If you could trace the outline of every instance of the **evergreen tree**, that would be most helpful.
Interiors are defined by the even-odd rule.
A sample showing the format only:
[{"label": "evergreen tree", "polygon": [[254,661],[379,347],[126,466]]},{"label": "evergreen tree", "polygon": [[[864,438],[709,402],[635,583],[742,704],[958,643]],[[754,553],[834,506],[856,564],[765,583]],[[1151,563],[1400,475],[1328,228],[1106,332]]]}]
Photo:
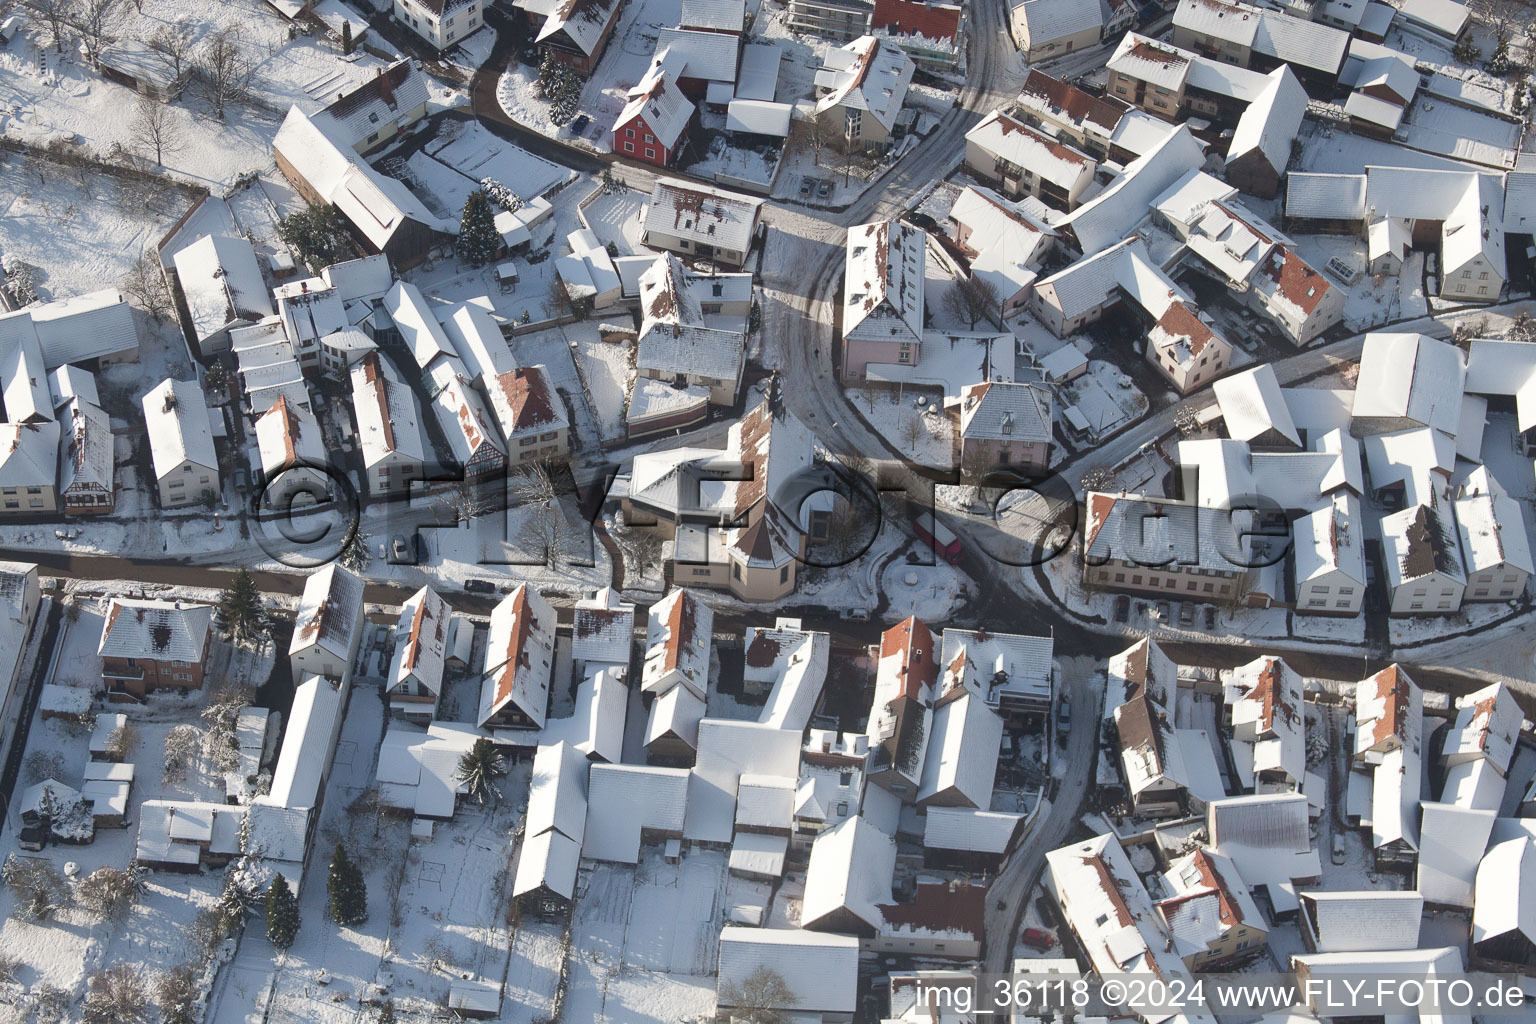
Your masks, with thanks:
[{"label": "evergreen tree", "polygon": [[377,1024],[396,1024],[396,1018],[392,999],[386,999],[382,1004],[379,1015],[377,1019]]},{"label": "evergreen tree", "polygon": [[344,19],[341,34],[341,45],[343,54],[347,55],[351,55],[354,51],[355,46],[352,31],[351,24],[349,20]]},{"label": "evergreen tree", "polygon": [[230,640],[238,642],[253,642],[264,636],[265,618],[253,576],[242,566],[236,573],[229,587],[221,594],[217,609],[219,625]]},{"label": "evergreen tree", "polygon": [[284,876],[279,872],[272,880],[265,899],[268,938],[279,950],[286,950],[291,947],[300,925],[298,904]]},{"label": "evergreen tree", "polygon": [[281,240],[295,251],[313,271],[346,260],[353,256],[354,248],[346,224],[334,207],[315,204],[281,219],[278,224],[278,233]]},{"label": "evergreen tree", "polygon": [[336,923],[347,925],[362,924],[368,917],[366,883],[359,867],[351,860],[343,846],[339,842],[335,848],[329,868],[327,883],[331,914]]},{"label": "evergreen tree", "polygon": [[500,241],[494,225],[494,215],[486,192],[482,188],[469,193],[462,212],[458,248],[460,256],[478,267],[495,259]]},{"label": "evergreen tree", "polygon": [[497,752],[491,740],[482,737],[476,740],[472,748],[460,757],[456,778],[467,786],[468,791],[481,804],[488,792],[494,802],[499,802],[499,791],[496,786],[496,780],[507,775],[508,770],[501,754]]}]

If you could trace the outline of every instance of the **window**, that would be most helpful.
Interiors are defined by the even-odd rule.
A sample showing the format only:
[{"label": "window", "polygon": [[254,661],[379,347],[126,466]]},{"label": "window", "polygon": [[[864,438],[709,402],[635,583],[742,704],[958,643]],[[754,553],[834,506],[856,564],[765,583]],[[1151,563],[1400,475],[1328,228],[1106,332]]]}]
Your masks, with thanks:
[{"label": "window", "polygon": [[644,137],[644,141],[648,144],[653,144],[657,141],[651,134],[647,133]]},{"label": "window", "polygon": [[378,116],[376,112],[369,112],[369,124],[377,124],[379,120]]},{"label": "window", "polygon": [[1114,577],[1114,581],[1117,583],[1123,583],[1125,580],[1125,573],[1121,572],[1117,572]]},{"label": "window", "polygon": [[788,581],[789,573],[789,566],[786,565],[780,569],[779,580],[780,584],[784,584]]},{"label": "window", "polygon": [[1326,604],[1326,600],[1317,599],[1308,601],[1308,607],[1324,607]]},{"label": "window", "polygon": [[1484,286],[1479,286],[1477,292],[1479,296],[1484,296],[1488,295],[1488,288],[1485,284]]},{"label": "window", "polygon": [[633,128],[626,128],[625,137],[631,139],[635,138],[635,132]]},{"label": "window", "polygon": [[655,159],[655,149],[648,147],[644,150],[644,154],[647,159]]},{"label": "window", "polygon": [[1339,609],[1345,609],[1350,608],[1351,602],[1347,600],[1340,600],[1335,602],[1335,607]]},{"label": "window", "polygon": [[1437,610],[1448,610],[1451,606],[1451,600],[1441,600],[1437,606]]},{"label": "window", "polygon": [[741,568],[739,563],[733,565],[733,577],[739,581],[741,578]]},{"label": "window", "polygon": [[41,487],[33,486],[26,487],[27,494],[32,495],[41,494]]},{"label": "window", "polygon": [[840,817],[847,817],[849,809],[849,804],[846,802],[840,802],[837,808],[837,812]]},{"label": "window", "polygon": [[1410,603],[1410,610],[1421,610],[1423,607],[1423,602],[1419,601],[1415,601]]},{"label": "window", "polygon": [[1341,586],[1338,592],[1341,595],[1345,596],[1352,595],[1354,591],[1354,587],[1343,587]]},{"label": "window", "polygon": [[1141,584],[1143,577],[1140,575],[1133,574],[1131,583],[1132,582],[1133,585],[1137,584]]},{"label": "window", "polygon": [[1479,588],[1474,591],[1474,597],[1485,597],[1489,594],[1487,588]]},{"label": "window", "polygon": [[634,142],[624,142],[624,150],[627,152],[634,153]]},{"label": "window", "polygon": [[707,576],[711,574],[712,570],[708,568],[692,568],[692,575],[696,577]]},{"label": "window", "polygon": [[839,773],[839,787],[846,788],[850,786],[852,782],[853,774],[851,771],[844,771]]}]

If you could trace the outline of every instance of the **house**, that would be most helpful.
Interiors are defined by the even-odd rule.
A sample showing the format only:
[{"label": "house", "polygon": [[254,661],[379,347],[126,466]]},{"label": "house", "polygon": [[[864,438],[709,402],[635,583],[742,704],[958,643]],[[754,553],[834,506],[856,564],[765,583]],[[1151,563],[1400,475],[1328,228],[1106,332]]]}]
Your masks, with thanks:
[{"label": "house", "polygon": [[935,638],[925,623],[912,616],[883,632],[876,662],[874,695],[868,720],[867,739],[870,756],[866,771],[868,783],[886,789],[906,802],[914,802],[922,781],[925,755],[930,739],[934,690],[938,677],[938,650]]},{"label": "house", "polygon": [[609,309],[617,303],[622,293],[622,281],[610,255],[592,230],[584,228],[570,233],[566,238],[571,252],[556,259],[556,269],[568,297],[574,303],[584,303],[588,309]]},{"label": "house", "polygon": [[288,658],[296,678],[314,675],[332,679],[349,679],[363,633],[363,581],[360,576],[332,562],[313,571],[304,582],[304,593],[299,599],[299,611],[293,621],[293,640],[288,646]]},{"label": "house", "polygon": [[1221,62],[1267,71],[1286,63],[1303,79],[1320,85],[1336,81],[1350,42],[1350,33],[1324,24],[1277,11],[1223,0],[1181,0],[1173,19],[1173,43]]},{"label": "house", "polygon": [[256,436],[260,461],[260,504],[263,511],[270,510],[285,514],[291,509],[306,504],[323,504],[332,498],[331,480],[327,470],[329,462],[318,421],[308,407],[294,405],[281,395],[256,421]]},{"label": "house", "polygon": [[556,620],[554,611],[541,595],[524,583],[503,599],[492,611],[481,679],[481,694],[476,724],[482,728],[528,730],[542,729],[547,714],[554,657]]},{"label": "house", "polygon": [[868,947],[882,954],[969,960],[980,958],[982,951],[987,890],[986,885],[960,880],[918,880],[911,902],[882,904],[877,907],[881,920]]},{"label": "house", "polygon": [[[1054,899],[1087,967],[1105,979],[1124,974],[1153,973],[1167,982],[1190,978],[1182,958],[1193,951],[1193,945],[1169,927],[1154,905],[1118,839],[1110,833],[1046,853],[1045,887]],[[1214,1018],[1196,1010],[1177,1015],[1158,1010],[1146,1013],[1146,1020],[1158,1024],[1171,1019],[1189,1024],[1209,1024]]]},{"label": "house", "polygon": [[745,649],[743,672],[743,689],[751,695],[767,690],[767,700],[759,717],[763,723],[800,733],[806,730],[818,705],[826,678],[831,648],[830,635],[826,632],[803,630],[796,619],[779,619],[773,628],[749,626],[744,635]]},{"label": "house", "polygon": [[522,844],[513,885],[513,898],[523,911],[549,919],[564,917],[574,900],[577,869],[585,830],[587,806],[588,760],[566,743],[540,744],[535,754]]},{"label": "house", "polygon": [[1282,65],[1266,76],[1269,80],[1260,96],[1248,106],[1239,120],[1227,152],[1226,172],[1228,180],[1245,192],[1265,198],[1275,198],[1291,157],[1291,141],[1296,138],[1307,108],[1308,96],[1288,65]]},{"label": "house", "polygon": [[1026,124],[1047,128],[1047,133],[1068,142],[1075,148],[1102,160],[1109,156],[1114,148],[1116,134],[1131,108],[1126,102],[1111,95],[1096,96],[1032,67],[1019,94],[1015,109]]},{"label": "house", "polygon": [[429,93],[425,76],[411,59],[402,59],[378,70],[374,77],[339,95],[313,117],[315,124],[328,136],[362,154],[386,144],[426,115]]},{"label": "house", "polygon": [[52,420],[34,423],[0,423],[0,509],[9,514],[36,514],[55,512],[59,506],[57,493],[60,425]]},{"label": "house", "polygon": [[817,836],[813,844],[807,869],[801,911],[801,927],[811,930],[872,937],[882,924],[880,905],[893,903],[891,884],[896,862],[896,841],[862,816],[855,816]]},{"label": "house", "polygon": [[1469,957],[1472,968],[1481,971],[1514,972],[1529,976],[1536,972],[1536,909],[1532,902],[1532,886],[1536,884],[1536,842],[1528,838],[1511,838],[1493,845],[1483,857],[1477,870]]},{"label": "house", "polygon": [[224,235],[204,235],[172,256],[177,279],[186,309],[187,339],[195,351],[206,356],[229,350],[229,328],[253,323],[274,314],[271,296],[251,243],[243,238]]},{"label": "house", "polygon": [[762,200],[675,179],[659,178],[653,188],[650,202],[645,210],[643,244],[691,258],[703,258],[735,268],[743,267],[757,231]]},{"label": "house", "polygon": [[984,181],[995,184],[1012,200],[1028,195],[1043,199],[1056,209],[1071,210],[1078,205],[1084,192],[1093,181],[1098,165],[1093,158],[1051,137],[1003,111],[993,111],[966,134],[965,165]]},{"label": "house", "polygon": [[440,51],[452,48],[480,28],[487,0],[393,0],[392,11],[395,20],[409,27],[412,32],[432,47]]},{"label": "house", "polygon": [[797,856],[805,856],[817,836],[858,814],[862,806],[869,750],[866,737],[851,733],[839,734],[829,730],[812,729],[801,753],[798,782],[794,797],[791,848]]},{"label": "house", "polygon": [[915,68],[914,61],[899,47],[876,36],[866,35],[842,46],[828,49],[816,77],[817,98],[816,111],[818,116],[833,110],[841,117],[840,134],[846,146],[860,146],[866,151],[890,148],[897,130],[897,123]]},{"label": "house", "polygon": [[[1536,447],[1536,351],[1528,351],[1523,341],[1472,340],[1467,361],[1465,393],[1470,396],[1483,397],[1491,410],[1513,412],[1516,418],[1516,446],[1522,455],[1529,456]],[[1470,488],[1464,493],[1472,493],[1476,488]]]},{"label": "house", "polygon": [[406,269],[424,261],[433,246],[456,234],[456,223],[438,220],[403,182],[375,170],[364,161],[350,145],[336,141],[296,107],[292,106],[273,140],[273,154],[278,168],[306,202],[334,206],[346,219],[359,239],[373,252],[385,255],[396,269]]},{"label": "house", "polygon": [[962,387],[960,407],[961,464],[1016,469],[1028,475],[1043,474],[1049,467],[1055,422],[1053,392],[1044,385],[1035,383],[1010,383],[988,381]]},{"label": "house", "polygon": [[651,702],[645,733],[645,743],[648,761],[666,763],[690,763],[698,747],[699,726],[706,712],[706,702],[686,686],[673,686]]},{"label": "house", "polygon": [[1157,680],[1157,687],[1145,686],[1114,709],[1112,715],[1119,743],[1121,766],[1135,813],[1150,817],[1169,817],[1188,809],[1195,811],[1225,796],[1211,740],[1206,730],[1175,727],[1176,680]]},{"label": "house", "polygon": [[[161,508],[175,508],[215,500],[220,491],[219,464],[215,453],[211,425],[202,389],[195,381],[179,381],[167,379],[145,394],[142,403],[150,444],[150,450]],[[5,483],[4,474],[0,471],[0,484]]]},{"label": "house", "polygon": [[[0,562],[0,757],[9,757],[20,724],[23,719],[22,709],[29,695],[30,687],[21,684],[22,669],[33,665],[26,656],[41,599],[38,565],[14,561]],[[69,700],[60,702],[70,710],[63,713],[82,713],[89,710],[89,691],[70,687]],[[38,705],[43,719],[53,717],[47,695],[54,684],[45,684]],[[85,708],[77,708],[81,694],[85,697]]]},{"label": "house", "polygon": [[1278,245],[1259,264],[1256,272],[1249,280],[1249,305],[1268,316],[1296,346],[1306,345],[1342,319],[1348,293],[1308,264],[1290,246]]},{"label": "house", "polygon": [[1123,173],[1096,195],[1056,223],[1056,228],[1085,256],[1091,256],[1125,241],[1127,234],[1148,215],[1149,208],[1160,195],[1191,171],[1199,169],[1205,160],[1202,147],[1184,124],[1166,135],[1152,148],[1126,165]]},{"label": "house", "polygon": [[1486,850],[1497,810],[1425,801],[1420,804],[1421,817],[1419,825],[1416,887],[1428,907],[1470,910],[1473,906],[1477,870]]},{"label": "house", "polygon": [[950,628],[943,631],[939,662],[942,675],[941,702],[956,687],[964,687],[984,700],[988,706],[1010,716],[1047,713],[1054,698],[1053,641],[1051,637]]},{"label": "house", "polygon": [[469,726],[452,723],[429,723],[425,732],[396,724],[388,726],[380,748],[376,771],[379,807],[426,821],[450,821],[456,810],[458,797],[468,792],[468,786],[458,775],[458,761],[471,749],[478,738],[478,731]]},{"label": "house", "polygon": [[543,364],[514,369],[497,375],[491,380],[482,379],[489,395],[491,408],[506,444],[508,463],[514,466],[536,462],[564,461],[568,457],[570,424],[562,398],[553,385]]},{"label": "house", "polygon": [[1013,37],[1028,62],[1035,63],[1098,44],[1101,39],[1129,26],[1136,13],[1131,5],[1113,0],[1023,0],[1012,7],[1011,26]]},{"label": "house", "polygon": [[1212,390],[1222,414],[1222,420],[1229,438],[1247,443],[1251,449],[1297,450],[1303,447],[1303,440],[1286,403],[1286,399],[1271,364],[1265,364],[1232,374],[1213,383]]},{"label": "house", "polygon": [[895,42],[919,65],[930,71],[954,71],[959,61],[961,26],[964,20],[962,4],[941,0],[875,0],[869,29]]},{"label": "house", "polygon": [[1411,32],[1449,49],[1455,46],[1471,21],[1472,13],[1469,7],[1454,0],[1405,0],[1399,7],[1396,22],[1401,25],[1404,31]]},{"label": "house", "polygon": [[1163,877],[1164,887],[1174,894],[1154,904],[1168,931],[1191,948],[1181,958],[1191,971],[1203,971],[1248,960],[1264,951],[1268,927],[1232,859],[1199,847],[1192,852],[1171,861]]},{"label": "house", "polygon": [[1395,432],[1418,427],[1429,427],[1453,439],[1460,429],[1460,410],[1466,359],[1455,346],[1417,334],[1373,332],[1365,337],[1352,412],[1351,432],[1358,436]]},{"label": "house", "polygon": [[321,368],[333,372],[344,370],[347,365],[341,352],[328,352],[321,342],[336,334],[353,328],[345,303],[338,292],[318,276],[279,284],[272,292],[277,300],[277,316],[281,323],[281,336],[292,346],[294,355],[302,368],[310,370]]},{"label": "house", "polygon": [[747,600],[773,600],[793,591],[808,537],[824,532],[828,508],[813,494],[808,497],[801,491],[814,464],[814,436],[783,405],[776,389],[728,429],[726,449],[681,448],[636,455],[620,505],[627,523],[657,527],[674,540],[674,572],[695,586],[722,587]]},{"label": "house", "polygon": [[744,0],[683,0],[679,18],[679,26],[684,28],[740,35],[746,28],[746,5]]},{"label": "house", "polygon": [[583,665],[609,667],[622,679],[627,676],[631,657],[636,606],[622,601],[617,592],[610,587],[604,587],[591,596],[577,601],[573,611],[572,659]]},{"label": "house", "polygon": [[542,55],[569,66],[578,74],[586,76],[595,71],[625,4],[622,0],[600,0],[593,4],[579,5],[573,0],[514,0],[512,6],[520,10]]},{"label": "house", "polygon": [[648,612],[646,648],[643,662],[641,688],[643,693],[662,694],[681,684],[702,701],[707,696],[712,646],[713,610],[687,589],[675,589],[664,598],[652,605]]},{"label": "house", "polygon": [[1107,93],[1170,124],[1195,115],[1209,123],[1231,126],[1260,98],[1268,81],[1264,75],[1212,59],[1186,49],[1130,32],[1123,37],[1108,63]]},{"label": "house", "polygon": [[370,496],[379,498],[408,492],[412,481],[424,479],[426,451],[418,420],[415,397],[384,355],[370,352],[350,371],[353,413],[356,419],[365,478]]},{"label": "house", "polygon": [[135,859],[142,865],[153,870],[197,872],[203,864],[213,867],[222,866],[241,853],[240,833],[247,814],[247,808],[207,802],[145,800],[138,808],[138,831],[135,842]]},{"label": "house", "polygon": [[1083,541],[1085,584],[1146,595],[1183,596],[1207,601],[1234,602],[1250,600],[1251,569],[1221,552],[1215,538],[1232,534],[1232,520],[1221,517],[1218,510],[1158,497],[1090,492],[1086,497],[1087,516]]},{"label": "house", "polygon": [[[656,53],[674,64],[678,83],[684,92],[694,97],[708,96],[707,103],[716,110],[725,105],[718,91],[724,89],[728,97],[737,78],[742,39],[738,34],[683,28],[662,27],[657,32]],[[712,95],[708,94],[712,86],[717,91]]]},{"label": "house", "polygon": [[681,61],[671,57],[672,51],[658,52],[651,68],[638,84],[628,90],[625,106],[616,119],[611,131],[613,150],[660,167],[669,167],[682,147],[685,133],[695,113],[695,106],[682,91],[675,68]]},{"label": "house", "polygon": [[1394,664],[1357,684],[1355,719],[1355,767],[1371,778],[1369,809],[1362,812],[1361,819],[1369,821],[1376,861],[1381,866],[1411,865],[1418,854],[1418,809],[1421,786],[1421,752],[1423,693],[1403,669]]},{"label": "house", "polygon": [[98,647],[104,683],[110,695],[139,699],[154,691],[172,689],[187,691],[201,688],[211,640],[212,608],[208,605],[140,599],[113,598],[107,610]]},{"label": "house", "polygon": [[924,328],[925,280],[927,233],[902,221],[884,220],[852,227],[848,233],[844,282],[842,375],[845,382],[863,380],[869,363],[917,364]]},{"label": "house", "polygon": [[472,387],[465,365],[455,356],[443,355],[435,358],[427,370],[427,387],[432,396],[432,406],[447,441],[458,470],[470,479],[481,479],[500,472],[508,465],[507,453],[501,438],[491,426],[491,419],[477,390]]},{"label": "house", "polygon": [[924,867],[994,875],[1001,866],[1019,832],[1024,815],[971,808],[931,806],[926,811],[922,842]]},{"label": "house", "polygon": [[751,306],[752,286],[750,274],[701,275],[689,272],[674,254],[657,259],[640,278],[641,329],[635,352],[635,365],[638,376],[709,389],[709,404],[732,406],[737,399],[746,358],[746,314]]},{"label": "house", "polygon": [[590,767],[586,821],[581,851],[582,858],[628,864],[638,864],[642,846],[682,838],[690,779],[687,769],[593,762]]},{"label": "house", "polygon": [[338,744],[350,689],[349,679],[334,681],[311,675],[297,684],[268,794],[253,798],[249,806],[249,844],[261,850],[264,860],[294,862],[294,869],[283,868],[288,877],[299,879],[319,825],[329,773]]},{"label": "house", "polygon": [[1418,505],[1384,517],[1380,521],[1383,558],[1386,564],[1390,614],[1452,614],[1460,609],[1468,582],[1462,559],[1457,527],[1448,514],[1426,505]]},{"label": "house", "polygon": [[794,32],[802,32],[840,42],[851,40],[867,35],[872,25],[873,9],[868,0],[788,0],[785,26]]},{"label": "house", "polygon": [[858,1004],[859,941],[855,936],[831,934],[788,928],[757,928],[728,925],[720,931],[717,1000],[720,1010],[728,1013],[752,973],[766,966],[785,981],[784,1006],[751,1008],[806,1015],[825,1024],[840,1024],[851,1021]]},{"label": "house", "polygon": [[1318,851],[1311,846],[1309,801],[1301,793],[1272,793],[1238,796],[1211,801],[1206,810],[1206,826],[1211,851],[1228,857],[1250,889],[1265,894],[1277,919],[1297,912],[1297,887],[1316,884],[1322,872]]},{"label": "house", "polygon": [[433,589],[424,586],[409,597],[403,605],[394,629],[394,651],[386,678],[386,691],[391,712],[412,719],[433,719],[444,685],[445,656],[453,610]]},{"label": "house", "polygon": [[1458,532],[1466,580],[1464,601],[1505,601],[1517,599],[1525,593],[1527,581],[1536,571],[1520,507],[1513,499],[1491,486],[1476,493],[1465,494],[1451,503]]},{"label": "house", "polygon": [[1424,900],[1416,891],[1364,890],[1360,891],[1303,892],[1299,896],[1298,924],[1309,951],[1316,952],[1358,952],[1386,949],[1413,949],[1418,947]]},{"label": "house", "polygon": [[954,202],[946,225],[948,237],[969,258],[971,275],[990,284],[998,296],[1000,316],[1011,316],[1024,306],[1029,297],[1039,267],[1053,246],[1056,234],[1049,224],[1050,211],[1037,199],[1027,198],[1013,203],[985,186],[966,185]]},{"label": "house", "polygon": [[933,734],[928,744],[916,800],[918,806],[959,806],[989,809],[1003,731],[1003,719],[976,693],[962,685],[953,685],[938,698],[932,717]]},{"label": "house", "polygon": [[0,315],[0,338],[22,337],[36,342],[45,370],[50,371],[68,363],[87,369],[138,359],[139,343],[132,307],[120,291],[109,289],[33,305]]},{"label": "house", "polygon": [[1323,614],[1352,616],[1360,613],[1368,581],[1364,558],[1364,522],[1359,498],[1353,494],[1337,493],[1325,504],[1293,521],[1291,555],[1295,585],[1293,605],[1300,612],[1317,615]]},{"label": "house", "polygon": [[683,835],[689,842],[720,845],[732,843],[740,810],[738,803],[743,777],[769,777],[793,781],[797,778],[802,734],[759,722],[706,718],[699,723],[697,756],[691,774],[687,773],[687,812]]},{"label": "house", "polygon": [[1228,718],[1233,731],[1230,749],[1240,778],[1256,792],[1293,792],[1301,789],[1306,777],[1307,746],[1301,677],[1279,657],[1266,656],[1234,668],[1225,696]]}]

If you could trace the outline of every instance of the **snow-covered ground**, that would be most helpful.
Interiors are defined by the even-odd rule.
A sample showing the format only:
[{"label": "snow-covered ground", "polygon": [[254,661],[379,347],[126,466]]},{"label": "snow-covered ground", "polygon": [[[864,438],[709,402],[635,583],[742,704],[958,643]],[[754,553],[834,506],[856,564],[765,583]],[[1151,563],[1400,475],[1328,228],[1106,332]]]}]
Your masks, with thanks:
[{"label": "snow-covered ground", "polygon": [[1086,374],[1061,386],[1060,393],[1065,404],[1076,406],[1085,419],[1090,429],[1102,439],[1108,436],[1146,411],[1149,400],[1136,387],[1133,381],[1110,362],[1092,359]]},{"label": "snow-covered ground", "polygon": [[589,322],[565,328],[573,340],[572,353],[579,373],[586,387],[602,441],[606,443],[622,439],[626,436],[625,410],[630,389],[634,381],[634,348],[629,342],[616,343],[600,341],[597,323]]},{"label": "snow-covered ground", "polygon": [[940,468],[953,467],[956,431],[953,419],[940,408],[942,394],[939,389],[908,387],[899,391],[870,387],[850,394],[850,400],[863,418],[905,456],[921,465]]},{"label": "snow-covered ground", "polygon": [[645,211],[649,204],[649,195],[633,188],[615,192],[605,192],[597,195],[580,208],[581,218],[604,245],[614,244],[622,255],[648,254],[653,251],[643,245]]}]

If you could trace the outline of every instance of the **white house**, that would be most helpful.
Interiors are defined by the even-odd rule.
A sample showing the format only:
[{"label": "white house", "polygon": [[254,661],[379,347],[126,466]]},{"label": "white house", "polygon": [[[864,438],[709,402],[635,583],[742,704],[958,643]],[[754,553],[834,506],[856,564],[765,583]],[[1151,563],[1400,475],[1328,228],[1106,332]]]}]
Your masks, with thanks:
[{"label": "white house", "polygon": [[1456,525],[1450,514],[1427,505],[1418,505],[1384,517],[1380,521],[1383,557],[1386,565],[1391,614],[1452,614],[1460,609],[1468,583],[1462,560],[1461,547]]},{"label": "white house", "polygon": [[1295,586],[1293,604],[1296,610],[1305,614],[1358,615],[1362,607],[1367,584],[1364,556],[1364,523],[1359,497],[1341,490],[1319,508],[1293,521],[1292,555]]},{"label": "white house", "polygon": [[862,381],[869,363],[915,365],[919,360],[924,321],[927,234],[923,230],[900,221],[886,220],[856,226],[848,230],[843,308],[843,380]]},{"label": "white house", "polygon": [[352,405],[357,424],[368,492],[376,497],[407,492],[412,481],[423,479],[426,451],[418,420],[416,398],[383,354],[370,353],[351,369]]},{"label": "white house", "polygon": [[281,395],[256,421],[256,432],[260,461],[260,478],[265,485],[261,493],[261,509],[283,512],[299,505],[325,502],[331,497],[331,482],[325,470],[329,462],[318,422],[307,406],[294,405]]},{"label": "white house", "polygon": [[364,582],[359,576],[332,562],[313,572],[306,580],[295,622],[289,655],[294,677],[317,675],[332,679],[348,679],[362,636]]},{"label": "white house", "polygon": [[676,179],[658,178],[644,216],[643,244],[689,257],[705,258],[738,269],[744,264],[756,233],[763,200]]},{"label": "white house", "polygon": [[841,123],[838,133],[849,147],[859,146],[866,150],[888,147],[893,141],[899,115],[916,66],[912,60],[899,46],[875,36],[863,36],[843,46],[828,49],[816,77],[817,96],[816,113],[821,114],[831,111],[840,115]]},{"label": "white house", "polygon": [[386,680],[386,691],[391,711],[410,719],[429,719],[434,718],[444,683],[445,659],[453,610],[444,599],[429,587],[424,586],[404,602],[394,629],[394,652]]},{"label": "white house", "polygon": [[221,488],[209,414],[202,390],[196,382],[167,379],[144,395],[142,402],[160,503],[163,508],[181,507],[216,498]]},{"label": "white house", "polygon": [[395,20],[409,27],[411,31],[431,46],[439,50],[449,49],[480,28],[483,23],[485,0],[393,0],[393,13]]},{"label": "white house", "polygon": [[965,166],[985,180],[996,183],[1007,196],[1016,199],[1026,195],[1040,197],[1056,208],[1069,210],[1077,206],[1085,190],[1094,179],[1098,164],[1093,158],[1002,111],[993,111],[966,134]]}]

